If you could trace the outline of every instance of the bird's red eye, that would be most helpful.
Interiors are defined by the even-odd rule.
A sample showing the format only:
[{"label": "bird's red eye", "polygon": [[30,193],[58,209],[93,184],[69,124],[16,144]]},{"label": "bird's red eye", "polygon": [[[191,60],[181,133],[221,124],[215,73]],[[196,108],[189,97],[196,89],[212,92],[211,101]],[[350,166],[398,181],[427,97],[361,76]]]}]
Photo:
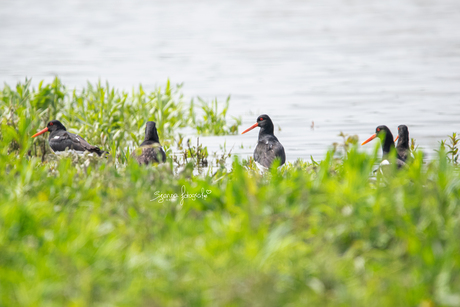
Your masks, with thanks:
[{"label": "bird's red eye", "polygon": [[261,121],[264,119],[261,117],[258,119]]},{"label": "bird's red eye", "polygon": [[380,130],[380,128],[377,128],[378,133]]},{"label": "bird's red eye", "polygon": [[54,123],[50,122],[50,126],[54,125],[52,124]]}]

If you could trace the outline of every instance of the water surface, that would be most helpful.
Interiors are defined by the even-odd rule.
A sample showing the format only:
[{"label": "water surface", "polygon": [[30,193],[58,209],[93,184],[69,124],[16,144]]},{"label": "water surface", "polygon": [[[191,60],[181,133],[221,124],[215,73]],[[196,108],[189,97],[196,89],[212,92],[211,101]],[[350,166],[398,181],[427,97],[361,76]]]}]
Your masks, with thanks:
[{"label": "water surface", "polygon": [[[67,86],[81,88],[89,81],[106,80],[118,88],[129,89],[141,83],[149,89],[162,84],[169,78],[175,83],[185,83],[184,90],[189,97],[198,95],[207,99],[217,97],[223,101],[229,93],[232,97],[230,115],[243,117],[242,130],[252,125],[259,114],[266,113],[271,116],[277,128],[276,134],[285,147],[288,160],[313,157],[320,159],[333,142],[340,141],[339,132],[359,135],[361,141],[371,135],[378,124],[387,124],[395,133],[398,124],[406,124],[419,145],[430,155],[440,139],[454,131],[460,131],[460,0],[391,0],[385,1],[361,0],[283,1],[178,1],[151,1],[147,0],[125,1],[53,0],[31,1],[0,1],[0,81],[12,84],[29,76],[36,82],[42,79],[50,80],[57,74]],[[243,156],[251,155],[257,138],[257,129],[245,135],[201,138],[212,152],[224,144]],[[372,150],[371,145],[363,146],[363,150]]]}]

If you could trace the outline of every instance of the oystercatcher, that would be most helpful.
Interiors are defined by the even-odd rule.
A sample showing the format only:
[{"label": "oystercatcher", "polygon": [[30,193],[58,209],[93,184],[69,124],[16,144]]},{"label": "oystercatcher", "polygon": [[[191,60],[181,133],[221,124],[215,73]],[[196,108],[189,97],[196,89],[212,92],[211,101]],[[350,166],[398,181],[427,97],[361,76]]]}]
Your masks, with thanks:
[{"label": "oystercatcher", "polygon": [[276,158],[279,158],[282,166],[285,162],[286,158],[284,148],[274,134],[274,126],[272,121],[269,116],[265,114],[258,116],[256,123],[241,133],[244,134],[257,127],[261,127],[260,128],[258,139],[258,143],[254,151],[254,160],[262,166],[268,169]]},{"label": "oystercatcher", "polygon": [[145,138],[138,149],[137,149],[132,153],[132,157],[134,157],[140,165],[143,164],[166,162],[166,155],[164,151],[159,142],[159,138],[158,133],[156,127],[156,123],[152,121],[148,121],[146,124],[145,133]]},{"label": "oystercatcher", "polygon": [[[379,137],[382,141],[382,150],[383,152],[381,165],[385,165],[390,164],[388,157],[393,148],[394,151],[395,147],[392,133],[388,127],[384,125],[381,125],[376,128],[376,133],[362,143],[364,145],[377,137]],[[397,166],[399,168],[405,165],[404,160],[398,155],[396,161]]]},{"label": "oystercatcher", "polygon": [[398,135],[395,139],[395,143],[399,138],[399,140],[397,144],[396,149],[401,160],[405,162],[410,156],[409,138],[409,134],[408,127],[405,125],[399,125],[398,128]]},{"label": "oystercatcher", "polygon": [[56,120],[52,120],[47,125],[47,127],[32,136],[32,139],[46,132],[50,132],[49,139],[49,144],[53,152],[57,153],[65,151],[66,149],[73,150],[77,153],[81,154],[85,151],[98,154],[100,156],[103,154],[108,152],[102,150],[96,146],[90,145],[88,142],[78,135],[67,132],[65,127],[60,121]]}]

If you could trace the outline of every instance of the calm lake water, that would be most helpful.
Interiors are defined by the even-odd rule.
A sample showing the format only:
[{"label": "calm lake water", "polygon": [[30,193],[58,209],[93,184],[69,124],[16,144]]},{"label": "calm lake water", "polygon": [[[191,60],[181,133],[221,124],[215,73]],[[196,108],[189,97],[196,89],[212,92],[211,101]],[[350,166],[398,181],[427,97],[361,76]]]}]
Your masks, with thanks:
[{"label": "calm lake water", "polygon": [[[437,141],[456,131],[460,133],[460,0],[386,0],[248,1],[177,1],[150,1],[146,0],[124,1],[55,0],[27,1],[0,1],[0,81],[12,84],[31,76],[36,84],[41,79],[51,80],[55,74],[60,76],[65,84],[72,87],[83,87],[87,81],[107,80],[118,88],[130,89],[141,83],[147,88],[163,85],[168,77],[175,83],[184,83],[184,93],[190,97],[198,95],[207,99],[217,97],[223,101],[231,94],[230,115],[243,117],[242,131],[254,123],[260,113],[269,114],[280,131],[275,132],[285,148],[288,160],[316,158],[320,160],[333,142],[340,141],[339,132],[359,135],[361,142],[372,134],[378,124],[386,124],[396,133],[398,124],[408,124],[411,135],[429,156],[437,146]],[[245,135],[200,138],[212,152],[224,144],[243,156],[251,155],[257,139],[257,129]],[[372,143],[362,148],[371,151]]]}]

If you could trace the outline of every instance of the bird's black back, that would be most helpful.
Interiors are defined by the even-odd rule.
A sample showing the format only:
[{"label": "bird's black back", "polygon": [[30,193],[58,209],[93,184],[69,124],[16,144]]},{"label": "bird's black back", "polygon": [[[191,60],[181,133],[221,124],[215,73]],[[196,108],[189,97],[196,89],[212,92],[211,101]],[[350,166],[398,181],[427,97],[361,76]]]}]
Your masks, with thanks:
[{"label": "bird's black back", "polygon": [[51,148],[54,152],[59,152],[64,151],[67,149],[78,151],[86,151],[97,154],[100,156],[104,153],[108,153],[95,146],[91,145],[84,139],[78,135],[73,134],[65,130],[65,126],[64,129],[60,129],[52,131],[49,136],[49,144]]},{"label": "bird's black back", "polygon": [[145,134],[145,138],[138,149],[137,149],[131,154],[136,160],[139,164],[160,163],[166,161],[166,155],[164,151],[159,142],[159,138],[158,133],[156,127],[156,123],[152,121],[148,121],[146,125]]},{"label": "bird's black back", "polygon": [[396,147],[397,152],[399,157],[402,161],[406,161],[410,155],[409,134],[408,127],[405,125],[400,125],[398,128],[398,143]]},{"label": "bird's black back", "polygon": [[263,166],[269,168],[273,162],[277,158],[279,158],[281,163],[280,165],[284,165],[286,158],[285,151],[283,146],[273,134],[266,134],[262,135],[259,135],[258,143],[254,151],[254,160],[259,163]]}]

